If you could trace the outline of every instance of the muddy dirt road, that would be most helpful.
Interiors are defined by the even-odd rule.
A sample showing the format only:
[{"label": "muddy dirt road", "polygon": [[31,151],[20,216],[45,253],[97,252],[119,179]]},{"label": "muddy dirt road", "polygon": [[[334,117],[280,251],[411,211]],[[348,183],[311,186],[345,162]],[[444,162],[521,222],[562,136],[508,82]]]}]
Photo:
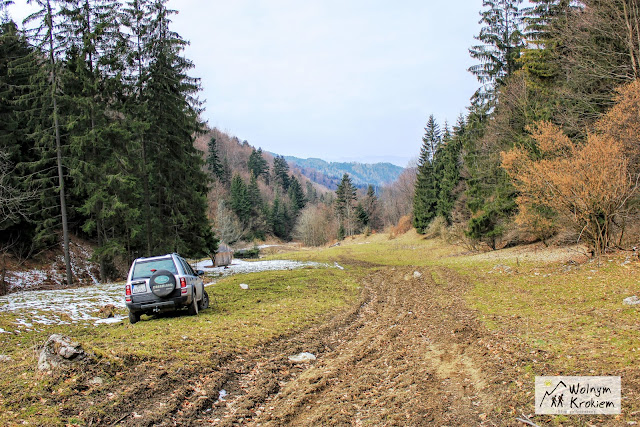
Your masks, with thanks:
[{"label": "muddy dirt road", "polygon": [[[127,425],[450,425],[524,425],[516,421],[533,397],[526,394],[531,388],[514,379],[520,365],[532,362],[515,355],[524,354],[504,337],[494,337],[476,320],[474,312],[468,309],[463,297],[468,285],[452,271],[441,268],[417,270],[383,267],[362,280],[363,292],[358,304],[330,321],[243,354],[226,355],[212,372],[185,373],[179,378],[155,377],[139,385],[135,395],[148,397],[122,407],[123,417],[114,421]],[[317,355],[316,362],[300,364],[291,363],[287,357],[304,351]],[[152,383],[155,393],[146,393]]]}]

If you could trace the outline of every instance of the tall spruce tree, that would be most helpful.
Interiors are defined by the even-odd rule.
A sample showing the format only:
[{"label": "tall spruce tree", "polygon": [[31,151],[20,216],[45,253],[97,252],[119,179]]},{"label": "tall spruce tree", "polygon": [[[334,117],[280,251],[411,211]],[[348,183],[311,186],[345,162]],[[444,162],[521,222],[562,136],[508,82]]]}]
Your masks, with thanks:
[{"label": "tall spruce tree", "polygon": [[187,43],[170,28],[170,16],[176,12],[166,7],[167,0],[146,1],[129,1],[127,22],[132,32],[136,56],[133,64],[139,68],[134,80],[139,103],[144,106],[144,115],[140,116],[140,110],[133,110],[134,124],[138,130],[142,151],[142,177],[145,193],[147,251],[156,252],[179,251],[188,255],[210,251],[207,242],[214,242],[206,214],[207,177],[202,169],[203,163],[202,155],[193,145],[195,136],[202,131],[203,125],[200,120],[201,105],[197,95],[200,89],[199,80],[191,77],[187,73],[194,65],[181,55]]},{"label": "tall spruce tree", "polygon": [[445,132],[442,139],[442,143],[439,148],[439,152],[436,158],[437,165],[435,169],[437,170],[438,192],[436,211],[437,216],[441,216],[450,224],[452,220],[451,216],[454,204],[457,196],[454,192],[460,180],[460,167],[459,163],[465,127],[464,118],[460,117],[457,124],[454,128],[453,135],[449,132],[448,127],[445,127]]},{"label": "tall spruce tree", "polygon": [[138,214],[139,198],[140,193],[132,183],[135,178],[133,166],[124,167],[118,159],[133,158],[129,154],[131,137],[122,122],[114,112],[124,110],[116,94],[123,92],[120,76],[125,66],[121,48],[124,44],[118,20],[118,2],[111,0],[66,0],[61,10],[62,25],[70,40],[65,63],[69,71],[62,80],[66,103],[67,131],[73,164],[70,170],[73,181],[72,195],[79,201],[78,211],[85,216],[83,230],[96,238],[98,245],[94,255],[100,266],[100,276],[104,281],[113,269],[114,257],[127,254],[127,244],[133,234]]},{"label": "tall spruce tree", "polygon": [[373,185],[368,185],[366,194],[362,201],[362,205],[367,216],[368,220],[367,224],[372,230],[376,230],[381,228],[381,223],[379,203],[378,198],[374,189]]},{"label": "tall spruce tree", "polygon": [[241,222],[245,227],[249,224],[252,208],[247,186],[240,175],[235,175],[231,182],[230,192],[231,208]]},{"label": "tall spruce tree", "polygon": [[248,160],[248,164],[247,165],[250,172],[257,178],[263,176],[268,180],[269,168],[267,162],[262,155],[262,149],[260,148],[257,149],[253,148]]},{"label": "tall spruce tree", "polygon": [[153,58],[152,47],[153,41],[152,0],[128,0],[125,4],[121,14],[121,19],[124,32],[127,36],[126,45],[127,52],[125,74],[124,78],[129,88],[129,95],[125,104],[125,110],[128,121],[138,147],[140,162],[138,169],[138,175],[142,185],[143,206],[142,211],[144,222],[142,229],[146,249],[144,252],[147,256],[151,256],[153,251],[152,232],[152,219],[150,173],[151,166],[150,162],[149,143],[147,139],[146,130],[150,128],[147,113],[148,106],[145,101],[144,92],[148,79],[149,65]]},{"label": "tall spruce tree", "polygon": [[247,187],[248,198],[251,209],[250,221],[249,221],[252,237],[262,240],[264,240],[268,229],[267,219],[268,215],[263,199],[257,179],[252,173],[249,184]]},{"label": "tall spruce tree", "polygon": [[495,160],[496,153],[488,152],[481,142],[486,138],[487,124],[489,119],[488,106],[476,104],[470,110],[466,123],[462,146],[464,163],[466,188],[466,206],[471,216],[467,225],[466,235],[474,240],[483,242],[495,249],[506,228],[509,218],[516,208],[514,189],[499,162]]},{"label": "tall spruce tree", "polygon": [[41,78],[41,84],[46,82],[37,71],[40,65],[38,57],[24,35],[20,33],[17,26],[13,21],[4,18],[0,25],[0,120],[3,124],[0,128],[0,165],[3,172],[3,181],[0,185],[1,200],[0,227],[0,246],[9,247],[21,257],[25,257],[38,248],[39,242],[35,239],[41,212],[45,210],[38,200],[32,166],[38,158],[31,136],[34,132],[34,127],[32,111],[37,111],[41,99],[32,92],[33,87],[38,85],[32,79]]},{"label": "tall spruce tree", "polygon": [[486,9],[480,13],[482,27],[479,34],[476,38],[481,44],[473,46],[469,51],[472,58],[479,60],[479,64],[471,66],[468,70],[475,75],[483,86],[478,90],[474,96],[479,102],[486,102],[491,105],[495,104],[496,89],[505,82],[506,78],[513,74],[519,68],[518,59],[524,46],[522,31],[522,16],[519,7],[523,0],[483,0],[483,5]]},{"label": "tall spruce tree", "polygon": [[[40,52],[36,54],[43,56],[43,60],[39,71],[45,74],[48,79],[48,99],[50,107],[49,113],[43,119],[48,120],[51,124],[47,127],[52,130],[52,134],[46,133],[41,134],[40,139],[45,146],[53,145],[55,152],[58,186],[59,203],[67,286],[73,285],[73,279],[69,247],[70,243],[67,204],[67,196],[64,171],[66,167],[64,161],[66,157],[63,153],[62,130],[60,111],[60,84],[62,65],[62,57],[65,52],[67,39],[60,25],[59,0],[30,0],[28,4],[34,4],[40,9],[27,17],[25,22],[34,24],[31,34],[34,41]],[[41,85],[34,92],[38,93]]]},{"label": "tall spruce tree", "polygon": [[223,166],[220,160],[217,150],[216,138],[212,136],[208,143],[208,153],[206,161],[206,164],[209,171],[213,176],[220,180],[223,180],[225,176]]},{"label": "tall spruce tree", "polygon": [[282,201],[277,191],[271,208],[269,217],[269,221],[272,231],[275,236],[284,240],[290,240],[290,229],[291,229],[289,213],[286,206]]},{"label": "tall spruce tree", "polygon": [[296,218],[299,212],[303,209],[307,202],[301,185],[296,177],[292,175],[290,182],[288,193],[291,208],[290,210],[292,218]]},{"label": "tall spruce tree", "polygon": [[413,206],[413,225],[419,233],[423,233],[431,221],[436,215],[436,210],[438,195],[438,185],[435,173],[434,162],[434,158],[441,142],[441,136],[440,129],[433,115],[430,115],[425,130],[421,152],[418,163]]},{"label": "tall spruce tree", "polygon": [[277,156],[274,158],[273,173],[273,181],[281,187],[284,192],[288,191],[290,181],[289,174],[289,166],[287,162],[283,156]]},{"label": "tall spruce tree", "polygon": [[335,208],[338,219],[339,225],[343,235],[338,237],[347,237],[355,234],[357,197],[356,193],[356,189],[349,175],[346,172],[343,176],[341,181],[337,188],[336,193]]},{"label": "tall spruce tree", "polygon": [[200,253],[206,249],[206,241],[211,232],[206,215],[207,178],[201,167],[203,162],[201,154],[194,146],[194,136],[203,130],[203,125],[199,118],[201,104],[197,97],[200,87],[198,79],[190,77],[187,73],[194,65],[181,54],[187,43],[176,33],[170,29],[170,16],[176,12],[165,7],[168,0],[156,0],[153,5],[152,34],[154,42],[151,46],[152,58],[149,68],[144,99],[149,108],[147,119],[151,125],[145,134],[151,143],[151,160],[154,167],[150,171],[150,181],[153,186],[155,215],[154,234],[168,222],[174,232],[174,241],[164,245],[163,251],[173,249],[188,253]]}]

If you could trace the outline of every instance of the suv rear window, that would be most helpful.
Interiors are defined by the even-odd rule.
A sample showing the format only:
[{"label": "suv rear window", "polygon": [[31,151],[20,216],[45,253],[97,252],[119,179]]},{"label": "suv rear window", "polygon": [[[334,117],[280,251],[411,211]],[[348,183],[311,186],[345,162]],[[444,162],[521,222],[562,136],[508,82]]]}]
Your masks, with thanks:
[{"label": "suv rear window", "polygon": [[138,279],[147,278],[151,277],[155,271],[162,270],[168,270],[174,274],[178,274],[176,267],[171,257],[166,259],[162,259],[145,261],[137,261],[135,264],[132,276],[132,280]]}]

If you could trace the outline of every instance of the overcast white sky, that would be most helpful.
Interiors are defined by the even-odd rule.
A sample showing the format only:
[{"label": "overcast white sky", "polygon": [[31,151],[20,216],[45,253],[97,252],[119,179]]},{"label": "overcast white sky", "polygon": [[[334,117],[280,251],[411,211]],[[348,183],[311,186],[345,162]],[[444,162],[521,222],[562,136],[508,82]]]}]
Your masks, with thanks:
[{"label": "overcast white sky", "polygon": [[[465,70],[473,63],[467,52],[480,28],[478,22],[483,0],[401,0],[392,2],[384,0],[171,0],[168,5],[180,12],[173,18],[174,30],[191,43],[184,55],[196,63],[191,75],[202,78],[202,99],[207,102],[204,117],[211,127],[217,127],[267,151],[306,158],[315,157],[331,160],[390,161],[405,167],[408,160],[418,155],[428,114],[434,114],[441,124],[447,119],[452,125],[469,104],[469,98],[478,86],[476,78]],[[9,12],[17,21],[25,16],[26,0],[16,0]]]}]

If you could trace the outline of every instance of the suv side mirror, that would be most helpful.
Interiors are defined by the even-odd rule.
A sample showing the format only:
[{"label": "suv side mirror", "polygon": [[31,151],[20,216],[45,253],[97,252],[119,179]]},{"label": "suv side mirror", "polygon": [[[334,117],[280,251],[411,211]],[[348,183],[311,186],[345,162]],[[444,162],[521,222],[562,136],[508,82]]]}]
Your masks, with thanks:
[{"label": "suv side mirror", "polygon": [[196,270],[196,276],[201,276],[205,274],[206,273],[202,270]]}]

